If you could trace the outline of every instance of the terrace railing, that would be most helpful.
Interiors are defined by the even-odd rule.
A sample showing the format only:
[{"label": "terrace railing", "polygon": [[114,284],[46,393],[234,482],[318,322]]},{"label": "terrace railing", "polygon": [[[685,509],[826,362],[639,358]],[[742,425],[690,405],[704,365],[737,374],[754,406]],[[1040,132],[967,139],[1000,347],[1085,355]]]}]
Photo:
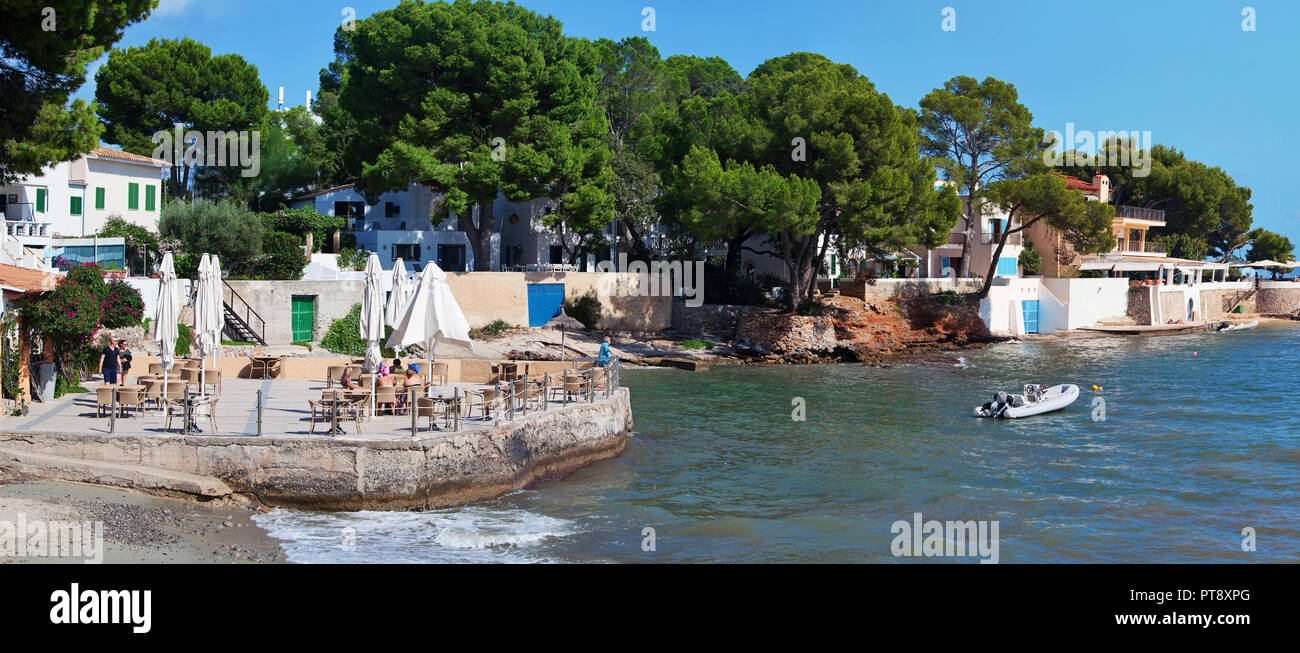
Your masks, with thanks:
[{"label": "terrace railing", "polygon": [[1161,210],[1137,207],[1124,205],[1116,206],[1116,217],[1148,221],[1162,225],[1166,223],[1165,211]]}]

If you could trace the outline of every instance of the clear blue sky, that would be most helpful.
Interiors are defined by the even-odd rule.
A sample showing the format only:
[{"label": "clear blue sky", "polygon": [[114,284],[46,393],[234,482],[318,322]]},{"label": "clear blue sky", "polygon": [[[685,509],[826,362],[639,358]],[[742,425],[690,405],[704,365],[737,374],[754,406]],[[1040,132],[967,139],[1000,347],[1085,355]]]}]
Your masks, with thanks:
[{"label": "clear blue sky", "polygon": [[[915,107],[922,96],[954,75],[993,76],[1015,84],[1039,127],[1062,132],[1070,121],[1080,130],[1150,130],[1153,142],[1176,146],[1195,159],[1223,168],[1239,183],[1252,187],[1255,223],[1300,241],[1300,185],[1287,178],[1296,168],[1281,158],[1297,149],[1299,126],[1293,114],[1300,101],[1300,88],[1291,75],[1300,61],[1300,3],[1292,0],[801,0],[749,0],[523,0],[520,5],[560,18],[569,34],[593,38],[644,34],[664,53],[722,57],[744,76],[768,57],[809,50],[855,66],[898,104]],[[396,0],[165,0],[148,20],[128,28],[120,46],[140,45],[155,37],[198,39],[218,53],[236,52],[257,66],[274,102],[278,86],[286,87],[286,105],[301,105],[306,90],[316,91],[318,73],[332,58],[332,36],[346,6],[354,7],[359,18],[396,5]],[[656,31],[642,32],[642,7],[656,9]],[[940,30],[945,6],[956,10],[956,32]],[[1255,8],[1256,31],[1242,31],[1243,6]],[[82,90],[81,97],[93,96],[93,79]]]}]

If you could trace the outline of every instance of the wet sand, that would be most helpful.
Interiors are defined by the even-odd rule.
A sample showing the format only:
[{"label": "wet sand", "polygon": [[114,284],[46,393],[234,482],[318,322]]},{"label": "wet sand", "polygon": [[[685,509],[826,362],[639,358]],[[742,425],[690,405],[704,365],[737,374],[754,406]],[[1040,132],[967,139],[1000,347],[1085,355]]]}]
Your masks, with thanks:
[{"label": "wet sand", "polygon": [[[200,503],[184,499],[157,496],[97,486],[13,477],[0,470],[0,521],[16,522],[19,513],[24,513],[26,521],[98,521],[103,523],[104,533],[103,563],[115,564],[287,563],[278,541],[251,521],[254,510],[230,501]],[[51,558],[0,556],[0,563],[84,563],[80,558]]]}]

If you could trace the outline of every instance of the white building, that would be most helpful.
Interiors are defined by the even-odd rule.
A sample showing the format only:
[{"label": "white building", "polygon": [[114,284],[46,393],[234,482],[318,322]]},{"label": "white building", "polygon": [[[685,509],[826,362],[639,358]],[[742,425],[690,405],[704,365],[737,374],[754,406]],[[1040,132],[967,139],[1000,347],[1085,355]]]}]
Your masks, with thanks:
[{"label": "white building", "polygon": [[[407,190],[383,193],[376,204],[368,204],[362,194],[350,184],[320,190],[292,199],[291,208],[309,207],[321,214],[346,217],[344,232],[355,235],[357,248],[377,253],[384,265],[388,266],[399,257],[416,270],[421,270],[426,262],[433,261],[446,271],[469,271],[475,269],[474,253],[467,235],[458,228],[456,215],[450,215],[436,226],[430,219],[435,203],[442,200],[442,192],[426,185],[412,184]],[[543,218],[555,209],[550,199],[539,199],[521,204],[512,203],[500,194],[493,204],[494,222],[489,250],[491,258],[487,267],[491,270],[536,269],[566,264],[567,256],[555,231],[543,223]],[[591,269],[595,262],[595,256],[588,256],[578,267]]]},{"label": "white building", "polygon": [[56,163],[37,176],[29,176],[11,184],[0,186],[0,213],[4,214],[7,242],[16,242],[30,250],[50,250],[53,236],[87,237],[101,229],[109,216],[114,214],[156,232],[163,205],[162,171],[169,165],[164,161],[105,147],[98,147],[90,153],[72,161]]}]

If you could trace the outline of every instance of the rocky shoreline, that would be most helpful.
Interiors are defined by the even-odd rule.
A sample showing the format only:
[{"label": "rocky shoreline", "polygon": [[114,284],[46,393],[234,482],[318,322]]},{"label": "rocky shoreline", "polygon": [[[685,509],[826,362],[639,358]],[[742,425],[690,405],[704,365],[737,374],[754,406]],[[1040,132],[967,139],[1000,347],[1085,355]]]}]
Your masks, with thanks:
[{"label": "rocky shoreline", "polygon": [[[101,486],[27,478],[0,470],[0,520],[16,524],[20,515],[23,522],[100,522],[103,526],[102,563],[196,564],[201,563],[287,563],[279,542],[251,520],[259,511],[241,502],[226,500],[201,502],[185,498],[174,498]],[[59,563],[83,564],[83,558],[49,558],[12,555],[0,555],[0,563],[38,564]]]},{"label": "rocky shoreline", "polygon": [[[883,364],[923,359],[941,352],[976,348],[1007,340],[990,333],[978,313],[978,304],[966,297],[951,305],[928,296],[870,301],[841,295],[820,296],[818,315],[789,314],[766,306],[704,306],[693,309],[675,306],[674,329],[659,333],[567,332],[563,348],[565,357],[595,357],[602,337],[609,335],[614,355],[629,365],[659,365],[667,361],[696,363],[701,369],[711,365],[739,364],[758,365],[846,363]],[[560,333],[544,330],[514,330],[488,340],[492,346],[517,360],[560,360]]]}]

